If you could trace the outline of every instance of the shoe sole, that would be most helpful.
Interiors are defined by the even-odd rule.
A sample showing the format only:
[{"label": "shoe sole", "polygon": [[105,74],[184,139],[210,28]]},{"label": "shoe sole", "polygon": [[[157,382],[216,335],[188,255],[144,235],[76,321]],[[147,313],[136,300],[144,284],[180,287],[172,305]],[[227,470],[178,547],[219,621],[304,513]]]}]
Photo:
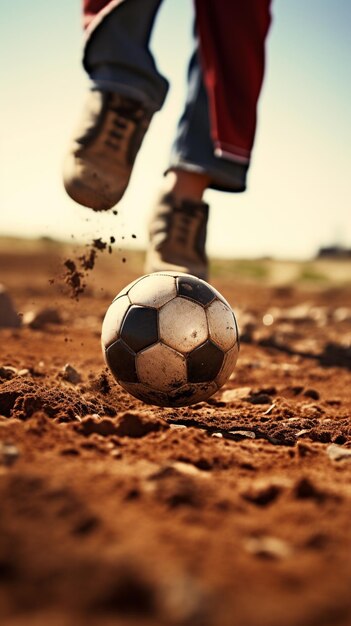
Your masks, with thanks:
[{"label": "shoe sole", "polygon": [[121,193],[113,198],[113,200],[109,197],[102,195],[101,192],[97,193],[94,189],[86,185],[77,177],[72,176],[72,174],[75,170],[75,159],[70,155],[66,157],[63,168],[63,182],[65,190],[70,197],[72,199],[79,204],[95,211],[106,211],[111,209],[120,201],[123,196],[125,189],[123,189]]},{"label": "shoe sole", "polygon": [[70,198],[79,204],[87,208],[89,208],[95,211],[99,211],[103,212],[113,208],[117,202],[112,204],[111,205],[111,201],[104,198],[97,194],[91,189],[76,181],[72,185],[72,183],[64,180],[64,186],[66,191]]}]

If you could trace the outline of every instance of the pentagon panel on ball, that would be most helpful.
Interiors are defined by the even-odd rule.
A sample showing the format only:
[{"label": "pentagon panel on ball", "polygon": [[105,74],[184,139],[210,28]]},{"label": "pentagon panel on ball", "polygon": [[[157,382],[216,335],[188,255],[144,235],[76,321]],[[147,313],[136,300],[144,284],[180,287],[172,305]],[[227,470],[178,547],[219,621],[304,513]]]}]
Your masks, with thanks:
[{"label": "pentagon panel on ball", "polygon": [[188,298],[193,301],[205,306],[214,300],[216,296],[214,290],[204,281],[196,278],[196,277],[188,275],[178,276],[177,281],[177,291],[178,295]]},{"label": "pentagon panel on ball", "polygon": [[107,311],[102,325],[102,346],[105,360],[115,379],[130,393],[144,402],[161,406],[184,406],[205,400],[218,390],[230,377],[238,357],[239,341],[235,316],[230,306],[220,293],[207,283],[193,276],[178,272],[157,272],[142,277],[131,283],[118,294]]},{"label": "pentagon panel on ball", "polygon": [[145,348],[157,342],[158,338],[158,322],[157,317],[158,313],[156,309],[140,306],[132,305],[124,318],[120,331],[120,336],[129,348],[136,352]]},{"label": "pentagon panel on ball", "polygon": [[114,300],[107,311],[103,322],[101,338],[103,347],[106,347],[113,343],[118,338],[123,320],[127,311],[131,305],[130,301],[127,295],[122,295],[122,296]]}]

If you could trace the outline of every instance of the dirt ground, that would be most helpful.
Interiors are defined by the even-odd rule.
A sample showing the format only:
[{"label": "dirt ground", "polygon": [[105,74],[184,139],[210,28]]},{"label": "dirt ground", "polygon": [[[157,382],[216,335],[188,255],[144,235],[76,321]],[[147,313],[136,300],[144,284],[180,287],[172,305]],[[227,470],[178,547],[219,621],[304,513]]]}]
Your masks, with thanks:
[{"label": "dirt ground", "polygon": [[[207,402],[183,409],[154,408],[135,400],[114,383],[104,366],[100,349],[101,322],[107,306],[118,291],[142,271],[137,262],[103,252],[79,300],[70,298],[60,278],[64,251],[50,244],[4,250],[0,255],[1,282],[5,284],[23,320],[22,327],[0,329],[0,623],[4,626],[132,626],[351,626],[351,287],[329,283],[310,287],[282,284],[273,286],[264,281],[245,281],[227,272],[212,281],[236,310],[243,341],[237,367],[228,384]],[[47,306],[52,313],[34,317]]]}]

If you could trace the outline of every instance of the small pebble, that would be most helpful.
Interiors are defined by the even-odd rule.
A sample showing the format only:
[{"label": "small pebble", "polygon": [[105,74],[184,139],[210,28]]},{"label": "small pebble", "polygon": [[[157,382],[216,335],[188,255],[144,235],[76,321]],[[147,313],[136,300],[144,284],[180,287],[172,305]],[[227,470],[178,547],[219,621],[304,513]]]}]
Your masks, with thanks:
[{"label": "small pebble", "polygon": [[16,446],[12,444],[4,443],[0,443],[0,463],[5,466],[9,467],[13,465],[17,461],[19,456],[19,452]]},{"label": "small pebble", "polygon": [[20,376],[25,376],[29,374],[30,373],[28,368],[22,368],[17,371],[17,375]]},{"label": "small pebble", "polygon": [[317,390],[313,389],[306,389],[304,392],[304,396],[317,400],[319,400],[320,396],[319,392]]},{"label": "small pebble", "polygon": [[0,367],[0,379],[6,380],[10,380],[11,379],[18,374],[18,372],[17,368],[10,366],[4,366]]},{"label": "small pebble", "polygon": [[295,434],[296,438],[302,437],[304,435],[310,432],[310,429],[303,429],[299,431]]},{"label": "small pebble", "polygon": [[275,537],[264,536],[256,538],[252,537],[245,542],[245,547],[247,551],[255,556],[268,559],[277,560],[285,559],[291,555],[292,551],[290,545],[285,541]]},{"label": "small pebble", "polygon": [[254,439],[256,438],[255,432],[251,431],[241,430],[232,430],[228,433],[233,436],[231,437],[234,438],[235,436],[235,439],[239,440],[247,438]]},{"label": "small pebble", "polygon": [[345,448],[336,444],[330,444],[327,448],[326,452],[327,452],[329,458],[333,461],[351,461],[351,449],[347,448]]},{"label": "small pebble", "polygon": [[62,376],[63,379],[75,385],[81,382],[82,378],[79,372],[72,366],[68,363],[64,366]]},{"label": "small pebble", "polygon": [[251,387],[242,387],[240,388],[227,390],[223,392],[221,397],[222,401],[228,403],[241,400],[243,399],[247,399],[251,392]]},{"label": "small pebble", "polygon": [[42,309],[38,311],[29,311],[23,315],[23,323],[33,329],[40,329],[44,328],[48,324],[62,324],[62,319],[58,309],[50,307]]},{"label": "small pebble", "polygon": [[252,404],[272,404],[272,398],[268,394],[262,393],[260,394],[253,394],[247,398],[247,401]]}]

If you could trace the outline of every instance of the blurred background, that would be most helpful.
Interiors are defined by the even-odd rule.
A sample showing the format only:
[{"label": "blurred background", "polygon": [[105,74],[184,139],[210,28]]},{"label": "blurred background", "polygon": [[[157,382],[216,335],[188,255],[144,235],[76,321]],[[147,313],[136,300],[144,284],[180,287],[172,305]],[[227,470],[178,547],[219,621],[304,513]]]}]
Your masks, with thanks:
[{"label": "blurred background", "polygon": [[[267,44],[267,69],[259,106],[258,129],[246,194],[237,195],[208,191],[206,199],[212,206],[208,246],[210,256],[243,258],[260,257],[277,257],[285,259],[304,259],[313,257],[323,245],[351,248],[351,195],[349,179],[351,135],[349,115],[351,90],[349,76],[351,3],[347,0],[295,0],[291,2],[275,0],[273,4],[273,21]],[[73,129],[78,119],[88,82],[80,63],[82,42],[80,3],[64,0],[58,2],[14,0],[2,6],[2,35],[0,40],[3,91],[1,100],[2,122],[1,140],[0,235],[46,237],[85,242],[96,236],[116,238],[117,245],[145,247],[147,217],[166,166],[177,120],[181,113],[185,97],[187,64],[192,46],[192,0],[165,0],[160,10],[151,45],[159,67],[172,84],[164,109],[156,115],[137,162],[128,192],[118,207],[118,215],[97,215],[77,205],[66,196],[61,181],[61,164]]]}]

